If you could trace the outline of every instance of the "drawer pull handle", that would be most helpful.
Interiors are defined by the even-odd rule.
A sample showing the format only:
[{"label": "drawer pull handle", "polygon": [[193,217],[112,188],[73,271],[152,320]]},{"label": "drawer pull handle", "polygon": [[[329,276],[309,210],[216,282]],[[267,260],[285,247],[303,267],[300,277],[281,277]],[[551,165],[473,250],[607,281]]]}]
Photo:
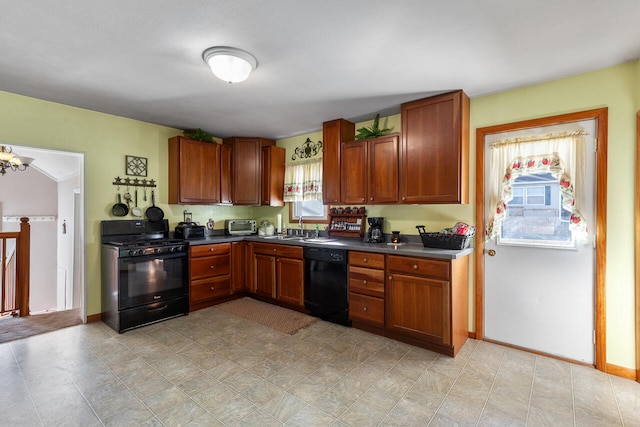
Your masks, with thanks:
[{"label": "drawer pull handle", "polygon": [[367,285],[368,281],[365,279],[364,281],[363,279],[363,284],[366,285]]},{"label": "drawer pull handle", "polygon": [[413,267],[414,270],[417,270],[418,269],[418,265],[414,264]]},{"label": "drawer pull handle", "polygon": [[363,310],[364,311],[366,312],[367,311],[367,307],[364,307]]}]

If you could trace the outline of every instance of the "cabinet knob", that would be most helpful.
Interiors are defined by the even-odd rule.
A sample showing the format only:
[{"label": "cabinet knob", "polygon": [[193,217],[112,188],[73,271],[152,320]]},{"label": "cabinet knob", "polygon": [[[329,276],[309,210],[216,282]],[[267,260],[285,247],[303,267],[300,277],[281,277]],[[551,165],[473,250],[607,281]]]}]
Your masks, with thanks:
[{"label": "cabinet knob", "polygon": [[367,311],[367,307],[364,307],[363,310],[364,311],[366,312]]},{"label": "cabinet knob", "polygon": [[213,291],[215,290],[215,287],[210,287],[210,290]]},{"label": "cabinet knob", "polygon": [[411,267],[415,270],[419,269],[418,268],[418,265],[415,264]]},{"label": "cabinet knob", "polygon": [[406,197],[404,196],[400,199],[403,201],[407,200],[406,199]]},{"label": "cabinet knob", "polygon": [[393,278],[393,277],[391,274],[389,277],[388,275],[388,280],[392,280]]},{"label": "cabinet knob", "polygon": [[364,263],[367,263],[368,261],[367,257],[366,259],[365,257],[363,260]]},{"label": "cabinet knob", "polygon": [[274,247],[273,252],[277,252],[277,249],[275,248]]},{"label": "cabinet knob", "polygon": [[216,267],[214,265],[210,265],[210,269],[214,269]]},{"label": "cabinet knob", "polygon": [[338,199],[334,199],[334,203],[337,203],[338,201]]},{"label": "cabinet knob", "polygon": [[362,197],[361,202],[364,202],[365,200],[365,198],[363,198]]},{"label": "cabinet knob", "polygon": [[374,197],[370,197],[370,201],[373,201],[374,199]]},{"label": "cabinet knob", "polygon": [[215,248],[210,248],[210,252],[214,252],[215,250]]},{"label": "cabinet knob", "polygon": [[366,285],[367,285],[368,281],[365,279],[364,281],[363,279],[363,284]]}]

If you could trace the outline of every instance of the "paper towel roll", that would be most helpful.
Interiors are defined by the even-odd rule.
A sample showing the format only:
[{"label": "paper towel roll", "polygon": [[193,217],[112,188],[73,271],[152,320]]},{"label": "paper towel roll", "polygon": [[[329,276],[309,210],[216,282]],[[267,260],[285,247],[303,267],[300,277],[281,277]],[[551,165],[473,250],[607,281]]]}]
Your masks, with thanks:
[{"label": "paper towel roll", "polygon": [[283,232],[282,231],[282,216],[281,214],[277,214],[277,228],[276,232],[279,233]]}]

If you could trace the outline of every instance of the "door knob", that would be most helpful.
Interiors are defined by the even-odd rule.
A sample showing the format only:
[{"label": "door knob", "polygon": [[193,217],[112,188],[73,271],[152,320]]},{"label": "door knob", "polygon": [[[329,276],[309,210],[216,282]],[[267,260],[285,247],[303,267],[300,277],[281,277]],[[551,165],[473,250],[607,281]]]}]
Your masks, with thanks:
[{"label": "door knob", "polygon": [[485,250],[485,253],[492,257],[496,255],[496,251],[493,249],[489,249],[491,250]]}]

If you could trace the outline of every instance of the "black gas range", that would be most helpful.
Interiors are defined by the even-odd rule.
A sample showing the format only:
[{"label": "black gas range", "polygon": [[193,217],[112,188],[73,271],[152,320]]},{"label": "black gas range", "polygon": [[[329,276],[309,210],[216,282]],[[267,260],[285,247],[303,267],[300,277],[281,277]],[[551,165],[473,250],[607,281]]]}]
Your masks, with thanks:
[{"label": "black gas range", "polygon": [[152,222],[145,220],[113,220],[101,222],[102,259],[102,320],[119,333],[127,330],[174,317],[188,314],[188,243],[182,240],[169,238],[169,228],[168,221]]}]

